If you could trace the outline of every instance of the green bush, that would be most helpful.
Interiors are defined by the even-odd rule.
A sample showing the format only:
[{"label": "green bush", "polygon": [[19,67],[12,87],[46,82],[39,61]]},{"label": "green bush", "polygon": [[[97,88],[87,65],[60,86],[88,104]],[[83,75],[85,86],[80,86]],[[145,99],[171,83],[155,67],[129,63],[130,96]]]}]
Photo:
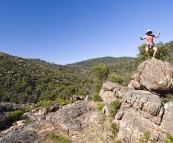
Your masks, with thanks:
[{"label": "green bush", "polygon": [[33,106],[38,107],[46,107],[50,109],[52,106],[52,104],[50,102],[46,101],[40,101],[38,102]]},{"label": "green bush", "polygon": [[166,94],[165,97],[163,97],[161,98],[162,102],[167,103],[165,102],[173,101],[173,95],[171,94]]},{"label": "green bush", "polygon": [[[157,51],[156,58],[159,59],[164,60],[165,58],[168,54],[168,52],[169,48],[161,42],[158,42],[156,45],[157,49],[158,47],[158,53]],[[146,49],[146,44],[142,44],[142,45],[138,47],[139,53],[137,56],[137,57],[140,61],[143,60],[141,61],[148,59],[145,49]],[[153,55],[154,49],[153,51],[152,47],[150,50],[149,48],[149,53],[152,58]]]},{"label": "green bush", "polygon": [[109,73],[109,71],[106,65],[102,63],[99,64],[99,65],[91,67],[91,72],[93,76],[96,80],[98,82],[100,82],[106,79]]},{"label": "green bush", "polygon": [[116,123],[112,123],[110,126],[110,128],[113,134],[116,134],[118,131],[117,124]]},{"label": "green bush", "polygon": [[48,139],[49,139],[55,142],[60,143],[69,143],[70,142],[69,138],[65,137],[61,135],[57,135],[53,133],[52,133],[48,135]]},{"label": "green bush", "polygon": [[96,103],[97,100],[98,102],[102,101],[101,97],[98,92],[94,92],[92,93],[93,99]]},{"label": "green bush", "polygon": [[173,143],[173,136],[172,136],[168,134],[166,139],[165,142],[166,143]]},{"label": "green bush", "polygon": [[116,101],[112,102],[109,108],[109,110],[110,116],[114,118],[116,114],[117,113],[119,108],[120,108],[120,101],[118,100],[114,100]]},{"label": "green bush", "polygon": [[102,110],[105,105],[103,102],[102,104],[98,104],[97,106],[97,110],[99,111],[103,111]]},{"label": "green bush", "polygon": [[10,119],[15,121],[18,120],[22,119],[23,112],[24,113],[27,111],[24,109],[19,109],[21,110],[16,110],[11,112],[7,114],[7,117],[11,118]]},{"label": "green bush", "polygon": [[102,84],[100,83],[95,83],[93,87],[95,92],[99,92],[102,86]]},{"label": "green bush", "polygon": [[123,78],[119,75],[112,74],[109,76],[109,80],[112,82],[117,83],[121,85],[123,82]]},{"label": "green bush", "polygon": [[152,134],[148,131],[144,133],[144,135],[139,138],[139,143],[147,143],[150,139],[151,135]]},{"label": "green bush", "polygon": [[164,103],[169,102],[169,99],[165,98],[161,98],[161,101]]},{"label": "green bush", "polygon": [[59,102],[60,107],[61,106],[65,104],[71,103],[72,101],[71,100],[67,100],[60,98],[56,98],[55,100],[58,104]]}]

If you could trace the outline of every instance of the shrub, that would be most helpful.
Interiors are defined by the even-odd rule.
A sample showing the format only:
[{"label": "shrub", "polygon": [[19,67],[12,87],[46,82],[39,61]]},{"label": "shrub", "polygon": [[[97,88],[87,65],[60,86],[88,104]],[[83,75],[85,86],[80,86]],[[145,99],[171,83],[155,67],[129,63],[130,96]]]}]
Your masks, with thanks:
[{"label": "shrub", "polygon": [[71,100],[67,100],[60,98],[56,98],[55,100],[58,104],[59,102],[60,107],[61,106],[64,104],[71,103],[72,101]]},{"label": "shrub", "polygon": [[[156,58],[159,59],[164,60],[168,53],[168,47],[161,42],[158,42],[156,45],[157,49],[158,47],[158,53],[157,51]],[[137,56],[138,59],[144,61],[142,60],[146,60],[148,58],[145,50],[146,46],[146,44],[142,44],[142,45],[138,47],[139,53]],[[149,51],[150,56],[152,56],[154,51],[151,47],[151,49]]]},{"label": "shrub", "polygon": [[22,117],[23,113],[27,112],[26,111],[25,109],[19,109],[21,110],[16,110],[11,112],[7,114],[7,118],[8,117],[12,120],[17,121],[15,120],[20,120]]},{"label": "shrub", "polygon": [[150,140],[151,134],[148,130],[147,132],[145,132],[143,136],[140,137],[139,142],[140,143],[146,143]]},{"label": "shrub", "polygon": [[92,75],[96,78],[96,80],[100,82],[101,81],[107,78],[107,77],[109,73],[109,71],[106,65],[102,63],[101,63],[97,66],[95,66],[91,67],[91,71]]},{"label": "shrub", "polygon": [[168,134],[166,139],[165,142],[166,143],[173,143],[173,136],[172,136]]},{"label": "shrub", "polygon": [[109,112],[112,118],[113,117],[114,118],[116,114],[117,113],[119,108],[120,108],[120,101],[118,100],[114,100],[116,101],[112,102],[109,108]]},{"label": "shrub", "polygon": [[52,106],[52,104],[51,103],[47,101],[42,101],[42,100],[38,102],[33,106],[38,107],[46,107],[50,109]]},{"label": "shrub", "polygon": [[110,126],[110,128],[113,134],[116,134],[118,131],[117,124],[116,123],[112,123]]},{"label": "shrub", "polygon": [[162,102],[167,103],[165,102],[173,101],[173,95],[171,94],[166,94],[165,97],[163,97],[161,98]]},{"label": "shrub", "polygon": [[161,98],[161,100],[164,104],[165,103],[170,101],[166,98]]},{"label": "shrub", "polygon": [[121,85],[123,82],[123,80],[121,76],[119,75],[112,74],[109,76],[109,80],[112,82],[113,82],[117,83]]},{"label": "shrub", "polygon": [[97,101],[101,102],[99,101],[103,101],[102,100],[98,92],[94,92],[93,94],[92,92],[93,99],[95,102]]},{"label": "shrub", "polygon": [[102,104],[98,104],[97,106],[97,110],[99,111],[103,111],[102,110],[105,105],[103,102]]},{"label": "shrub", "polygon": [[55,142],[62,143],[69,143],[70,141],[68,138],[61,135],[57,135],[53,133],[52,133],[48,135],[48,139],[49,139]]}]

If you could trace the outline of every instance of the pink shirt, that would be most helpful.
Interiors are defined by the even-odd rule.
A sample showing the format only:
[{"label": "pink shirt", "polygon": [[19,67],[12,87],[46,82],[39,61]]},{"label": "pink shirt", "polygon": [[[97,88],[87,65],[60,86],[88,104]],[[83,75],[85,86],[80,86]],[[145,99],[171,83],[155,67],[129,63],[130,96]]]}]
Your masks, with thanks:
[{"label": "pink shirt", "polygon": [[148,35],[150,36],[146,36],[147,42],[147,44],[153,44],[153,39],[154,35]]}]

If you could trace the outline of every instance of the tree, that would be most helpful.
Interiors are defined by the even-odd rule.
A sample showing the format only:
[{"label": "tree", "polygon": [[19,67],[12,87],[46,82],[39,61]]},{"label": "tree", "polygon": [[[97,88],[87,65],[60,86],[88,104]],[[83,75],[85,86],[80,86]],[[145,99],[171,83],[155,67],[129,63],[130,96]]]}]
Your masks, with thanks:
[{"label": "tree", "polygon": [[[168,46],[167,46],[161,42],[158,42],[156,45],[157,49],[158,47],[158,53],[157,51],[156,57],[157,59],[164,60],[166,56],[168,53]],[[138,47],[139,53],[137,56],[137,58],[141,61],[146,60],[148,58],[146,52],[146,44],[142,44],[142,45]],[[149,53],[152,57],[154,50],[152,48],[149,50]]]},{"label": "tree", "polygon": [[91,72],[94,77],[95,77],[98,82],[100,82],[106,79],[109,73],[109,71],[106,65],[102,63],[101,62],[98,66],[94,66],[91,68]]},{"label": "tree", "polygon": [[168,48],[168,53],[165,59],[167,61],[171,63],[172,65],[173,63],[173,40],[171,41],[170,42],[165,44]]},{"label": "tree", "polygon": [[123,82],[123,80],[121,76],[119,75],[112,74],[109,76],[109,80],[112,82],[113,82],[117,83],[121,85]]}]

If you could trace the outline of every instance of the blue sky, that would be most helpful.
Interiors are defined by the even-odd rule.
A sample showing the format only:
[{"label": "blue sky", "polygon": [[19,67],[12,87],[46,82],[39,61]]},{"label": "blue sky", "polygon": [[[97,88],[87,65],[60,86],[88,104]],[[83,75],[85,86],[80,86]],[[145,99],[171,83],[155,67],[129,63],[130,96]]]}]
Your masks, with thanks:
[{"label": "blue sky", "polygon": [[139,39],[140,34],[144,36],[146,31],[150,28],[156,35],[160,30],[161,34],[159,38],[155,39],[155,43],[161,41],[165,43],[173,40],[173,0],[144,0],[146,1],[138,0],[0,0],[0,51],[14,56],[18,56],[24,58],[39,58],[51,63],[62,64],[62,65],[105,56],[118,57],[126,56],[135,57],[138,53],[138,47],[145,42]]}]

